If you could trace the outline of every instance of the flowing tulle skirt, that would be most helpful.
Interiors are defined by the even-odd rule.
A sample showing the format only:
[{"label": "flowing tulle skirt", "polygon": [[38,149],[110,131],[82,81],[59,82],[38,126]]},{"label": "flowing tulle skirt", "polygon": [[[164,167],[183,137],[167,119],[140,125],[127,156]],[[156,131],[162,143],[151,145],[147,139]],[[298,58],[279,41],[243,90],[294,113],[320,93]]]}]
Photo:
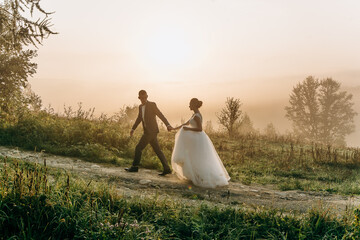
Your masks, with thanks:
[{"label": "flowing tulle skirt", "polygon": [[194,185],[211,188],[227,185],[230,178],[210,139],[205,132],[195,132],[181,128],[175,136],[175,143],[171,161],[173,170],[180,179],[187,179],[192,181]]}]

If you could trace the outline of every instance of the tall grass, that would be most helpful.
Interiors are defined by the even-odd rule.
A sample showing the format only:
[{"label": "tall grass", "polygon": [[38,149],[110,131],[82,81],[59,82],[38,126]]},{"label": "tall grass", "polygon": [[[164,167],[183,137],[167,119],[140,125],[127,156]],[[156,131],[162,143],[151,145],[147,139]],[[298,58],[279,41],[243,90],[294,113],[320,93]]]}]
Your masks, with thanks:
[{"label": "tall grass", "polygon": [[152,198],[140,197],[126,198],[117,192],[115,188],[104,183],[82,178],[68,173],[15,159],[1,157],[0,172],[0,239],[7,239],[153,239],[257,239],[261,238],[274,239],[359,239],[360,229],[359,223],[360,211],[356,210],[340,218],[330,215],[326,209],[316,209],[306,214],[298,215],[260,209],[248,210],[238,208],[211,206],[204,204],[193,205],[174,201],[170,199],[160,200],[156,197]]},{"label": "tall grass", "polygon": [[344,194],[360,194],[360,153],[358,148],[335,147],[331,146],[301,142],[289,136],[283,136],[272,138],[262,135],[254,135],[240,136],[236,139],[223,140],[223,136],[219,136],[213,135],[212,137],[219,154],[232,178],[247,184],[253,183],[272,184],[283,190],[289,190],[293,189],[319,191],[334,192]]},{"label": "tall grass", "polygon": [[[274,185],[281,190],[289,190],[294,189],[346,194],[360,194],[360,148],[351,148],[331,146],[304,142],[290,135],[265,135],[252,133],[229,138],[225,133],[208,133],[233,181],[239,181],[245,184],[257,183]],[[81,106],[76,111],[68,107],[63,115],[55,114],[51,111],[31,112],[22,116],[14,123],[0,125],[0,144],[18,146],[23,148],[68,156],[78,157],[95,162],[106,162],[124,166],[131,163],[136,145],[142,131],[138,129],[134,137],[129,137],[132,120],[124,111],[112,116],[102,115],[96,118],[92,115],[93,110],[84,111]],[[158,138],[163,151],[168,160],[170,160],[174,142],[175,132],[167,133],[164,128],[160,133]],[[142,167],[161,170],[161,165],[155,154],[149,146],[143,151]],[[137,108],[133,106],[129,111]]]},{"label": "tall grass", "polygon": [[0,144],[18,146],[31,150],[45,150],[50,153],[79,157],[90,160],[97,161],[115,161],[117,156],[131,156],[129,145],[131,142],[128,136],[128,124],[114,120],[103,115],[98,118],[88,118],[86,112],[77,110],[76,115],[65,116],[61,116],[43,111],[38,113],[27,114],[18,119],[17,123],[0,128]]}]

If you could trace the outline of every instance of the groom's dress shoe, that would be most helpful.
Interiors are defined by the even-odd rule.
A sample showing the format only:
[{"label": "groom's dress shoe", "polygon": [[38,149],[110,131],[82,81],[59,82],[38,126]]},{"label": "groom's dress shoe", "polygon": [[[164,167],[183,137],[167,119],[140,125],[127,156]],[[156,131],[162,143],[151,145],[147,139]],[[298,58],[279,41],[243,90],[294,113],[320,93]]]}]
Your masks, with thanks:
[{"label": "groom's dress shoe", "polygon": [[161,173],[159,173],[159,176],[164,176],[168,174],[171,174],[172,173],[171,170],[165,170]]},{"label": "groom's dress shoe", "polygon": [[138,167],[135,167],[133,166],[129,168],[125,168],[126,171],[129,172],[138,172]]}]

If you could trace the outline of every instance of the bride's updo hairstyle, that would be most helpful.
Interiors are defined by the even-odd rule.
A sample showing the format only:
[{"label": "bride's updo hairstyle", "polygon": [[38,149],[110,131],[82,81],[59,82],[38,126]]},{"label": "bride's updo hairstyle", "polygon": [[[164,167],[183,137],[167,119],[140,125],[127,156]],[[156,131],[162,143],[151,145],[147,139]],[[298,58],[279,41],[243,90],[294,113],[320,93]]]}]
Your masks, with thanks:
[{"label": "bride's updo hairstyle", "polygon": [[200,108],[202,106],[203,102],[198,100],[197,98],[192,98],[190,102],[190,104],[194,104],[192,105],[198,108]]}]

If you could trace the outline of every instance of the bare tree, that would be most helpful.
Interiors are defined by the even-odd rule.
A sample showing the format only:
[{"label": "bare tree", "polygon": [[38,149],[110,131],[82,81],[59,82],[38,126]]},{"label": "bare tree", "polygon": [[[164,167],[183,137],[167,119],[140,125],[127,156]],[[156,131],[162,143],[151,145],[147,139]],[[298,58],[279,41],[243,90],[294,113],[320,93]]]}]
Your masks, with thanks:
[{"label": "bare tree", "polygon": [[217,114],[218,121],[221,125],[227,129],[229,136],[234,136],[236,130],[235,125],[237,121],[241,121],[243,117],[243,113],[241,109],[240,108],[242,105],[240,99],[235,99],[232,97],[227,99],[225,103],[225,107],[221,110],[220,114]]},{"label": "bare tree", "polygon": [[293,122],[293,127],[296,134],[308,140],[318,142],[329,144],[345,144],[345,136],[353,132],[355,128],[354,122],[354,118],[357,114],[353,109],[352,95],[347,93],[346,91],[340,91],[341,84],[330,78],[326,78],[321,81],[310,76],[294,87],[289,100],[290,106],[285,107],[286,112],[286,117]]}]

